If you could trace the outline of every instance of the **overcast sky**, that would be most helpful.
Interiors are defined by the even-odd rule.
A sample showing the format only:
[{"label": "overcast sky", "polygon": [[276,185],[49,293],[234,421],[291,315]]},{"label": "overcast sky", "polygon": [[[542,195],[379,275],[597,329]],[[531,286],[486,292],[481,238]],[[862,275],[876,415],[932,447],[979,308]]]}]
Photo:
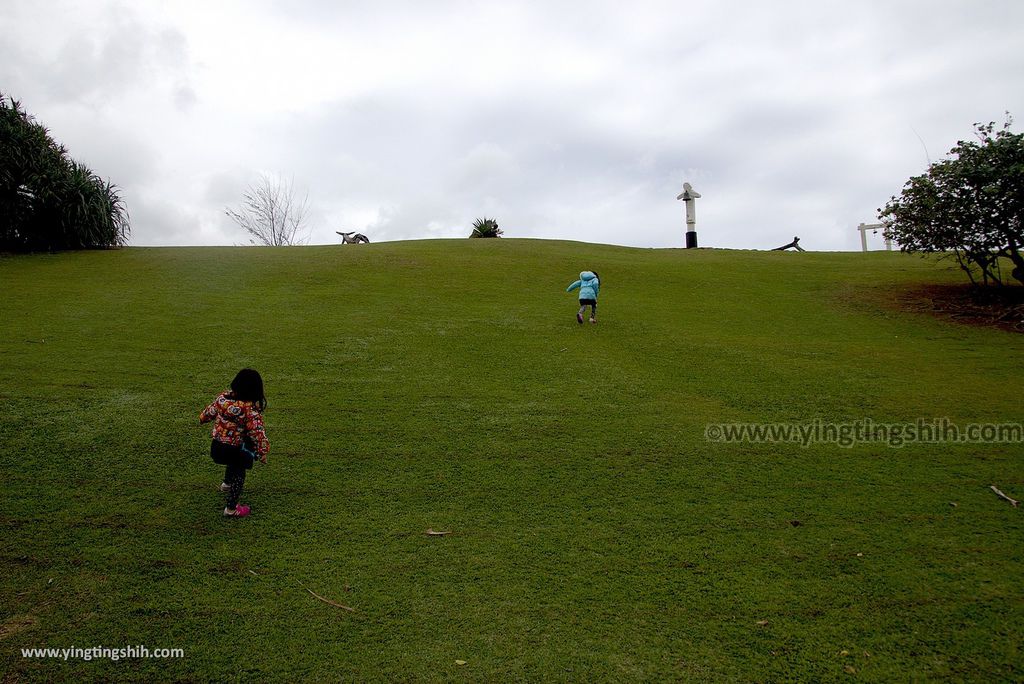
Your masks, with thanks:
[{"label": "overcast sky", "polygon": [[475,217],[495,217],[508,237],[569,239],[644,247],[684,245],[684,206],[675,198],[685,180],[704,196],[696,204],[700,246],[764,249],[778,246],[798,235],[809,250],[859,250],[858,223],[876,221],[876,209],[961,139],[970,138],[974,121],[1003,121],[1005,110],[1024,118],[1024,3],[1019,0],[835,2],[646,2],[535,2],[193,1],[1,0],[0,91],[19,99],[76,158],[121,187],[130,212],[133,246],[246,244],[246,238],[224,213],[262,173],[293,180],[298,195],[308,194],[310,243],[337,243],[336,229],[364,232],[373,241],[466,236]]}]

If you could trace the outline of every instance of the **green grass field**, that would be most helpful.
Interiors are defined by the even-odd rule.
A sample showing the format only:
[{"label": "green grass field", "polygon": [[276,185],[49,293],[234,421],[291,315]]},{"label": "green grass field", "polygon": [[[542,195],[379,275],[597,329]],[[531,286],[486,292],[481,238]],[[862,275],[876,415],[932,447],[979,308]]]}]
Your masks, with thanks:
[{"label": "green grass field", "polygon": [[[916,283],[952,283],[962,278],[946,264],[892,253],[853,254],[648,250],[574,243],[501,239],[432,241],[305,248],[151,248],[0,258],[0,681],[451,680],[693,681],[1020,680],[1024,677],[1024,516],[988,488],[1024,499],[1022,444],[801,445],[708,442],[708,423],[846,421],[867,418],[886,424],[946,416],[956,424],[1022,422],[1024,335],[957,324],[893,307],[893,292]],[[243,500],[254,508],[248,520],[223,519],[219,469],[209,458],[209,433],[197,414],[245,365],[260,369],[266,382],[271,462],[250,472]],[[128,647],[184,648],[184,659],[94,661],[23,658],[21,648]],[[586,267],[603,276],[598,326],[575,324],[575,297],[563,289]],[[307,588],[356,612],[320,602]]]}]

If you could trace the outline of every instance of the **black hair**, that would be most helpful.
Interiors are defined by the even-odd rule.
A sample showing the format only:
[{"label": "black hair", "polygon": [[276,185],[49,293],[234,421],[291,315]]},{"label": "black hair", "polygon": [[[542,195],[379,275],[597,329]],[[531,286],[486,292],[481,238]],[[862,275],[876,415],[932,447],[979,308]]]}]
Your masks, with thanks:
[{"label": "black hair", "polygon": [[595,278],[597,278],[597,280],[603,284],[598,273],[596,271],[592,271],[594,274]]},{"label": "black hair", "polygon": [[245,368],[238,372],[231,384],[231,388],[235,399],[243,401],[248,401],[256,403],[261,411],[265,410],[267,405],[267,401],[264,394],[264,389],[262,377],[256,370]]}]

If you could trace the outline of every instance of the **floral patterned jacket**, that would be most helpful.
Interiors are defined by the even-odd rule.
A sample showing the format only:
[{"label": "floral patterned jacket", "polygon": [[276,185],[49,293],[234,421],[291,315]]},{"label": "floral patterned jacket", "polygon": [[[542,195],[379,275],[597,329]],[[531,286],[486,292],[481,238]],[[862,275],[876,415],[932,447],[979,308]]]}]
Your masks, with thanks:
[{"label": "floral patterned jacket", "polygon": [[266,435],[261,414],[257,406],[254,402],[236,400],[230,390],[222,393],[199,414],[200,423],[215,421],[212,433],[212,439],[234,446],[241,446],[246,437],[261,460],[265,460],[270,445]]}]

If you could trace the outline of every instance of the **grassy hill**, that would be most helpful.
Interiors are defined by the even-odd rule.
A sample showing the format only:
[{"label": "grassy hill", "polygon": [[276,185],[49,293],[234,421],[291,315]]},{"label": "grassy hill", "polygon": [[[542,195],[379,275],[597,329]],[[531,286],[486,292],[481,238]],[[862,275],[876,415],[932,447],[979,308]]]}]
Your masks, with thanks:
[{"label": "grassy hill", "polygon": [[[3,681],[106,680],[665,680],[1019,679],[1024,676],[1023,513],[997,498],[988,485],[1024,499],[1022,444],[837,444],[715,443],[705,438],[707,424],[874,420],[886,424],[947,417],[955,424],[1022,422],[1024,336],[901,312],[890,304],[894,292],[914,283],[955,282],[961,277],[945,265],[892,253],[814,254],[632,249],[575,243],[502,239],[435,241],[305,248],[145,248],[0,259],[0,672]],[[243,499],[254,511],[248,520],[223,520],[220,481],[198,413],[245,365],[259,369],[267,382],[270,464],[251,470]],[[22,658],[22,647],[183,647],[185,659],[120,661]],[[599,324],[577,326],[575,296],[563,291],[584,267],[601,272]],[[351,613],[317,599],[307,591],[356,609]]]}]

